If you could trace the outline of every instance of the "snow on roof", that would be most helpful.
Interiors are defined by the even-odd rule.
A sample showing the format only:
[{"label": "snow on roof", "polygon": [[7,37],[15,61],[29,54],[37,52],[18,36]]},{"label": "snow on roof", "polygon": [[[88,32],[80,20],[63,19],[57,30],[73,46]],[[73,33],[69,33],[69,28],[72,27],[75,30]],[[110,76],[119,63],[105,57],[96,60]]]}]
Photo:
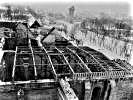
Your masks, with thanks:
[{"label": "snow on roof", "polygon": [[32,15],[31,17],[28,21],[28,25],[31,27],[34,23],[36,20],[41,26],[41,22],[37,19],[35,19]]},{"label": "snow on roof", "polygon": [[29,26],[30,26],[35,22],[35,18],[33,17],[31,17],[28,21]]}]

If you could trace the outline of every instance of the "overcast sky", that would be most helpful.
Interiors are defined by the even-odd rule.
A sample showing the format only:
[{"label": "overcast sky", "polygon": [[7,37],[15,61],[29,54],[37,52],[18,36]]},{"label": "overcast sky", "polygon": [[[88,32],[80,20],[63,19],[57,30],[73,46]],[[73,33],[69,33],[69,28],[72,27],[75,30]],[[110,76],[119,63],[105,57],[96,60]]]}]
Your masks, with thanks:
[{"label": "overcast sky", "polygon": [[91,2],[84,3],[78,2],[64,2],[66,3],[60,2],[54,2],[50,3],[42,2],[35,2],[37,3],[31,2],[22,2],[18,4],[20,5],[31,6],[31,8],[40,9],[46,11],[55,12],[59,12],[66,13],[68,12],[68,8],[72,6],[73,4],[75,7],[75,11],[78,13],[86,14],[89,15],[87,14],[94,15],[92,14],[96,15],[100,13],[100,12],[104,12],[112,15],[113,17],[114,15],[121,16],[130,15],[130,5],[126,2],[105,2],[107,3],[103,2],[93,2],[95,3]]}]

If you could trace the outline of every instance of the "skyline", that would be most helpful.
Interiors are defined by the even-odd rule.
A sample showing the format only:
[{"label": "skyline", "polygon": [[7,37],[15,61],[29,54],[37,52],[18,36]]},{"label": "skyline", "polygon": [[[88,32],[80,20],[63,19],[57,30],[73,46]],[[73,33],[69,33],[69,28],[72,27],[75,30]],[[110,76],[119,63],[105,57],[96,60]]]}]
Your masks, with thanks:
[{"label": "skyline", "polygon": [[125,2],[89,2],[85,3],[81,2],[64,2],[66,3],[60,2],[54,2],[50,3],[42,2],[19,2],[17,3],[10,3],[8,4],[18,5],[25,6],[29,6],[34,9],[39,9],[45,12],[53,12],[57,13],[57,12],[66,14],[67,12],[68,14],[68,8],[72,6],[76,7],[75,8],[75,13],[83,15],[97,16],[98,15],[102,12],[106,13],[104,14],[109,14],[111,16],[115,17],[126,16],[130,16],[131,10],[130,10],[131,8],[129,3]]}]

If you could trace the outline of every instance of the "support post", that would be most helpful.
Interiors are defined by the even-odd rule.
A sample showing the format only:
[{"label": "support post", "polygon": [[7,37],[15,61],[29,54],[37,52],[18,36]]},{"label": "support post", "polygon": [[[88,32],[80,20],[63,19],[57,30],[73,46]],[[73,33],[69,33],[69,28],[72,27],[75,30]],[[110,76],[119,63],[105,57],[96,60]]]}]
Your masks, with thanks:
[{"label": "support post", "polygon": [[111,88],[111,90],[109,100],[117,100],[116,96],[117,90],[116,84],[115,80],[110,80]]},{"label": "support post", "polygon": [[84,100],[90,100],[91,96],[91,88],[92,90],[91,82],[89,81],[85,81],[85,95]]}]

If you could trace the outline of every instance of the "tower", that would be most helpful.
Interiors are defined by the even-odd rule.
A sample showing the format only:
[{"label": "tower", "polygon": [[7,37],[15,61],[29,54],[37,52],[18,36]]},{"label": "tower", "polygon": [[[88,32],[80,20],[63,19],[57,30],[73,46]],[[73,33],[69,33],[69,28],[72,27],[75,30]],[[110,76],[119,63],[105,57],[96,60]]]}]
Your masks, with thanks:
[{"label": "tower", "polygon": [[69,8],[69,22],[72,23],[73,23],[73,20],[75,8],[74,6],[73,6]]}]

